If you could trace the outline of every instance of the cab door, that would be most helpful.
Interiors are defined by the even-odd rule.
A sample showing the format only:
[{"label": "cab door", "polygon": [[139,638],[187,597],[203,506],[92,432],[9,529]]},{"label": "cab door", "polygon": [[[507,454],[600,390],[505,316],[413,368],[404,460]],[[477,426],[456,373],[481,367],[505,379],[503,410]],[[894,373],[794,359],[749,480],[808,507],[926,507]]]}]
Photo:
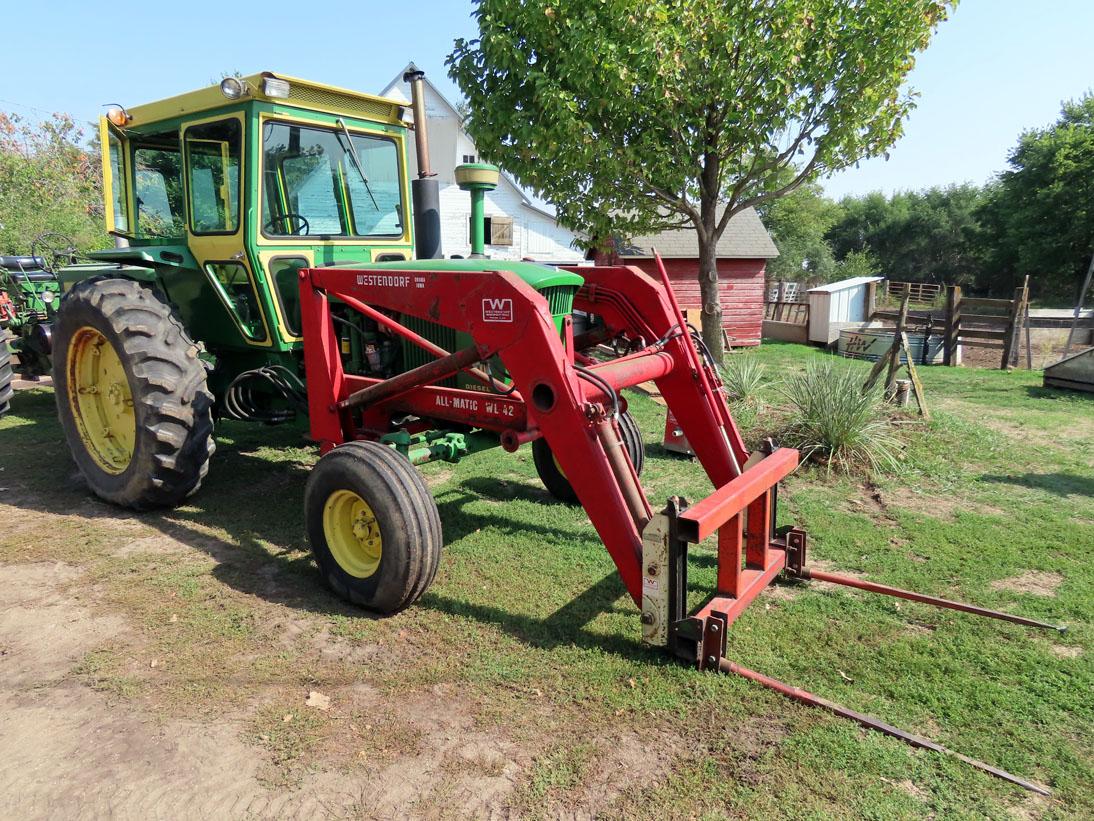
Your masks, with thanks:
[{"label": "cab door", "polygon": [[244,225],[244,117],[240,113],[187,124],[181,130],[187,191],[187,233],[188,245],[211,289],[216,295],[238,333],[233,333],[230,324],[220,335],[222,344],[243,343],[247,346],[268,347],[272,345],[268,308],[268,295],[260,288],[247,252]]}]

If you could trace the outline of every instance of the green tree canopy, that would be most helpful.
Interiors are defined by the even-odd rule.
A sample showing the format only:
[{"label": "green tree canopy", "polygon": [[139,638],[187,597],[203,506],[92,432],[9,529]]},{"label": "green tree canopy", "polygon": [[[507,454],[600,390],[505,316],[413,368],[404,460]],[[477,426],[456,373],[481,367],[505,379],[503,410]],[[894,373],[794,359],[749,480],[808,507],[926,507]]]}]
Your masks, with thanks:
[{"label": "green tree canopy", "polygon": [[717,355],[722,351],[715,247],[732,214],[790,192],[803,182],[884,152],[899,136],[913,99],[901,86],[915,58],[956,0],[508,0],[477,0],[478,39],[458,40],[449,61],[450,72],[471,106],[466,127],[484,156],[498,162],[557,206],[561,221],[597,237],[634,234],[682,224],[694,226],[699,238],[704,339]]},{"label": "green tree canopy", "polygon": [[824,196],[820,186],[815,183],[806,183],[790,194],[762,205],[759,210],[763,221],[778,249],[780,256],[767,264],[767,274],[772,279],[815,283],[829,281],[836,275],[837,264],[825,235],[840,219],[841,209],[836,203]]},{"label": "green tree canopy", "polygon": [[844,259],[849,253],[870,250],[882,263],[882,274],[895,281],[934,282],[949,284],[971,284],[980,277],[983,266],[981,230],[977,212],[983,201],[982,189],[971,185],[959,185],[914,192],[899,192],[890,197],[876,192],[860,197],[847,197],[840,201],[841,217],[828,232],[827,236],[837,259]]},{"label": "green tree canopy", "polygon": [[1010,167],[990,189],[981,216],[993,240],[990,280],[983,283],[997,291],[1017,287],[1026,274],[1043,289],[1043,294],[1074,297],[1094,251],[1094,95],[1088,94],[1079,100],[1065,103],[1059,120],[1050,127],[1025,132],[1008,158]]},{"label": "green tree canopy", "polygon": [[64,234],[74,239],[79,248],[86,249],[104,244],[101,190],[101,164],[98,152],[85,148],[83,131],[70,118],[61,114],[39,124],[29,123],[16,116],[0,113],[0,254],[27,254],[34,237],[48,231]]}]

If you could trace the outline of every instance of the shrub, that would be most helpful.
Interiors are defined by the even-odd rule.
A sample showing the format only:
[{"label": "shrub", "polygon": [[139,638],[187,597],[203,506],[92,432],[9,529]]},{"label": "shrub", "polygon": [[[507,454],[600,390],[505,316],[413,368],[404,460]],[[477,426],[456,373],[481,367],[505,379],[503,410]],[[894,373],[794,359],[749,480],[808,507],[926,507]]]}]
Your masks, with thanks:
[{"label": "shrub", "polygon": [[896,468],[900,444],[892,432],[887,416],[880,387],[864,393],[862,389],[863,375],[853,366],[822,360],[808,365],[804,373],[788,378],[781,390],[791,406],[791,415],[781,435],[782,443],[799,449],[804,459],[812,459],[825,463],[830,471],[833,465],[846,472],[865,466],[873,472]]}]

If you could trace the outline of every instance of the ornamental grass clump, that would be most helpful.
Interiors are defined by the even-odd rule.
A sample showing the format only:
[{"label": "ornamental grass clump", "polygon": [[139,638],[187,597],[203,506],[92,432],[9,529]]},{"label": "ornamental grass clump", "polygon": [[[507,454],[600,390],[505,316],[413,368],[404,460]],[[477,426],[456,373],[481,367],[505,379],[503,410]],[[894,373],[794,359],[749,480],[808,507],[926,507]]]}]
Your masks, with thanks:
[{"label": "ornamental grass clump", "polygon": [[833,467],[846,472],[864,468],[876,473],[896,468],[901,443],[893,433],[880,387],[863,392],[863,375],[854,366],[819,360],[808,365],[803,373],[788,378],[780,390],[791,406],[791,414],[780,438],[782,443],[800,450],[803,458],[824,463],[830,472]]},{"label": "ornamental grass clump", "polygon": [[765,367],[753,354],[736,354],[727,358],[722,370],[722,376],[726,391],[727,397],[731,402],[752,401],[758,401],[758,394],[764,383]]},{"label": "ornamental grass clump", "polygon": [[735,354],[728,358],[721,371],[724,389],[732,411],[738,425],[743,429],[750,429],[754,427],[763,407],[760,391],[765,382],[765,367],[753,354]]}]

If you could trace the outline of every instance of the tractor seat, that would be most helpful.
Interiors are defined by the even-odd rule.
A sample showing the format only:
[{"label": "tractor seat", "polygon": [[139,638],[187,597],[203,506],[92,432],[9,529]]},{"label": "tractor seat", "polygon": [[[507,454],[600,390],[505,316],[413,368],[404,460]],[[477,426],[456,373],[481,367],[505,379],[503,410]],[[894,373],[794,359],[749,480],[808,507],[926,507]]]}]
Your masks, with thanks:
[{"label": "tractor seat", "polygon": [[21,280],[24,276],[32,282],[43,282],[55,280],[55,275],[43,269],[43,261],[41,257],[33,256],[0,256],[0,267],[7,270]]},{"label": "tractor seat", "polygon": [[22,268],[28,271],[32,269],[38,270],[42,269],[44,260],[38,256],[0,256],[0,267],[11,269],[15,269]]}]

